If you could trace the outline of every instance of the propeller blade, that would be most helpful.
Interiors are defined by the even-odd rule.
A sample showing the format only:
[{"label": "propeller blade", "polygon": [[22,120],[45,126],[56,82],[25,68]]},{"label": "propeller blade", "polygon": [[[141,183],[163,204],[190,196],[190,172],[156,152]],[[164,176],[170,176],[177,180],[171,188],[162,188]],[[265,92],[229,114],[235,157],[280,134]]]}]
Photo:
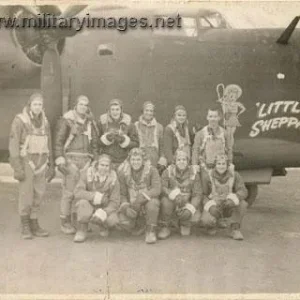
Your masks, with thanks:
[{"label": "propeller blade", "polygon": [[25,10],[29,13],[37,17],[38,17],[38,15],[40,12],[33,6],[22,6],[24,10]]},{"label": "propeller blade", "polygon": [[73,6],[68,6],[64,12],[60,15],[60,17],[65,18],[70,18],[76,15],[86,8],[89,5],[71,5]]},{"label": "propeller blade", "polygon": [[41,89],[44,99],[44,107],[50,122],[52,130],[57,118],[57,113],[62,114],[62,102],[63,98],[62,83],[62,78],[61,63],[59,54],[57,49],[57,45],[52,45],[47,48],[44,54],[42,63],[41,76]]}]

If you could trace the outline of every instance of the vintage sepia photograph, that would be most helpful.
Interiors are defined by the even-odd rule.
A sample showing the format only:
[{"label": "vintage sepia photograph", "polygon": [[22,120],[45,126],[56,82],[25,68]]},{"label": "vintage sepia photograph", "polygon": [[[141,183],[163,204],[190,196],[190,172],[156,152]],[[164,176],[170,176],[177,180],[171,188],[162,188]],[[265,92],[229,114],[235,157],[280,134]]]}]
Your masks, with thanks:
[{"label": "vintage sepia photograph", "polygon": [[47,1],[23,2],[0,1],[0,299],[273,299],[300,299],[300,255],[300,169],[300,2],[250,1],[108,1],[85,1],[79,2]]}]

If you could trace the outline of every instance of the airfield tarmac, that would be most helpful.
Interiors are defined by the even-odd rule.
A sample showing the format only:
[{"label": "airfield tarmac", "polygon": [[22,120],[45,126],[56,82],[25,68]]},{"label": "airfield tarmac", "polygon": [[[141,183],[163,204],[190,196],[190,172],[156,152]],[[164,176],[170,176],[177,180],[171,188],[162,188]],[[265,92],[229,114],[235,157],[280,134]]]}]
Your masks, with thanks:
[{"label": "airfield tarmac", "polygon": [[[133,237],[117,232],[106,239],[100,238],[95,227],[84,244],[76,244],[72,242],[72,236],[65,236],[59,230],[59,200],[61,191],[59,183],[50,184],[47,190],[46,199],[42,206],[41,224],[51,232],[50,238],[36,238],[31,241],[21,239],[19,232],[19,219],[17,213],[17,183],[0,182],[0,294],[22,293],[53,294],[135,293],[145,294],[162,293],[290,293],[299,292],[299,279],[300,219],[299,170],[291,169],[286,177],[274,177],[270,185],[260,186],[259,197],[244,219],[243,230],[245,240],[241,242],[234,241],[227,237],[226,230],[220,231],[215,238],[206,236],[201,228],[196,228],[190,237],[182,238],[176,233],[169,239],[153,245],[146,245],[143,237]],[[2,180],[6,182],[10,174],[4,175],[1,167]]]}]

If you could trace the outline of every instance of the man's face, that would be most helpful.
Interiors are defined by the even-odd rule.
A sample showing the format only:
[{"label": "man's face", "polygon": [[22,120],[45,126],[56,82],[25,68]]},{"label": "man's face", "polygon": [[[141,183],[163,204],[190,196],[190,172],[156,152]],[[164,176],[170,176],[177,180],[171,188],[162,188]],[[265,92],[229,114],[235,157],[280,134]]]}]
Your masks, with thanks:
[{"label": "man's face", "polygon": [[179,170],[184,170],[186,169],[188,165],[188,161],[186,157],[177,157],[176,160],[176,165]]},{"label": "man's face", "polygon": [[121,113],[121,107],[118,105],[112,105],[110,108],[110,114],[113,119],[116,120],[120,119]]},{"label": "man's face", "polygon": [[40,98],[36,98],[31,102],[30,106],[30,110],[31,110],[33,114],[38,115],[42,112],[43,106],[43,99],[39,97]]},{"label": "man's face", "polygon": [[98,165],[98,171],[101,176],[106,175],[107,175],[110,168],[110,164],[108,160],[101,160]]},{"label": "man's face", "polygon": [[187,117],[186,111],[182,110],[178,110],[175,114],[175,118],[176,122],[180,123],[178,124],[182,124],[186,121]]},{"label": "man's face", "polygon": [[143,112],[143,118],[147,121],[151,121],[153,119],[154,115],[154,108],[149,106],[150,107],[146,107]]},{"label": "man's face", "polygon": [[225,159],[223,160],[218,160],[216,163],[216,169],[219,174],[224,174],[227,170],[227,163]]},{"label": "man's face", "polygon": [[220,117],[218,111],[213,111],[209,110],[207,116],[208,123],[210,127],[217,127],[219,123],[220,119]]},{"label": "man's face", "polygon": [[136,171],[140,169],[142,167],[143,161],[142,157],[140,156],[131,156],[130,160],[130,164],[134,171],[135,169]]},{"label": "man's face", "polygon": [[88,109],[89,102],[88,101],[86,98],[80,98],[82,99],[78,99],[78,103],[76,107],[76,111],[80,114],[83,115],[87,113]]}]

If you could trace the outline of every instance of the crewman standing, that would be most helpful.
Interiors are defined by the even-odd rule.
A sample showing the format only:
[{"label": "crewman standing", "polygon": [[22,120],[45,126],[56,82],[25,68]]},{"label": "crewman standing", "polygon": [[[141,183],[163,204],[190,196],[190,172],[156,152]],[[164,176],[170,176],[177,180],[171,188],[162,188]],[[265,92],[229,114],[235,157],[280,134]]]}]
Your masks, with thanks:
[{"label": "crewman standing", "polygon": [[55,175],[55,169],[52,152],[50,128],[48,121],[43,110],[43,96],[39,93],[34,93],[30,98],[22,113],[17,115],[13,121],[11,128],[9,144],[10,159],[10,163],[14,171],[14,178],[19,181],[19,195],[18,208],[22,226],[22,239],[31,239],[35,236],[41,237],[45,237],[49,235],[47,231],[41,228],[38,222],[38,214],[40,209],[40,205],[45,192],[46,182],[50,182]]},{"label": "crewman standing", "polygon": [[140,146],[143,149],[150,160],[153,166],[157,167],[158,171],[162,171],[167,167],[167,163],[166,159],[163,154],[163,126],[159,123],[157,121],[154,116],[155,111],[155,107],[153,103],[148,101],[143,104],[143,114],[139,118],[139,119],[135,124],[138,133]]},{"label": "crewman standing", "polygon": [[173,117],[169,125],[165,128],[164,135],[164,154],[166,157],[168,164],[169,165],[173,163],[173,159],[176,151],[179,150],[186,152],[189,161],[190,160],[191,154],[191,135],[189,130],[187,116],[187,112],[184,106],[179,105],[175,107],[175,109]]},{"label": "crewman standing", "polygon": [[[80,173],[86,171],[92,160],[97,159],[98,153],[98,138],[96,128],[89,110],[89,100],[86,96],[82,95],[77,98],[75,108],[67,112],[58,123],[57,126],[55,142],[55,162],[58,167],[58,169],[63,175],[63,190],[60,207],[61,231],[66,234],[74,234],[76,230],[71,222],[71,213],[74,212],[74,190],[80,177]],[[73,215],[74,222],[76,218],[76,214]]]},{"label": "crewman standing", "polygon": [[196,133],[192,153],[192,163],[195,167],[199,165],[202,169],[212,169],[214,166],[216,155],[227,154],[229,158],[229,162],[232,163],[232,150],[229,146],[225,131],[219,124],[221,118],[219,109],[209,109],[207,115],[208,125]]},{"label": "crewman standing", "polygon": [[99,128],[100,142],[102,153],[106,154],[111,156],[113,167],[116,170],[121,163],[126,159],[128,154],[131,149],[135,147],[139,147],[139,141],[135,126],[132,122],[131,116],[123,112],[123,105],[121,100],[117,99],[112,99],[109,104],[108,112],[100,116],[98,125]]}]

